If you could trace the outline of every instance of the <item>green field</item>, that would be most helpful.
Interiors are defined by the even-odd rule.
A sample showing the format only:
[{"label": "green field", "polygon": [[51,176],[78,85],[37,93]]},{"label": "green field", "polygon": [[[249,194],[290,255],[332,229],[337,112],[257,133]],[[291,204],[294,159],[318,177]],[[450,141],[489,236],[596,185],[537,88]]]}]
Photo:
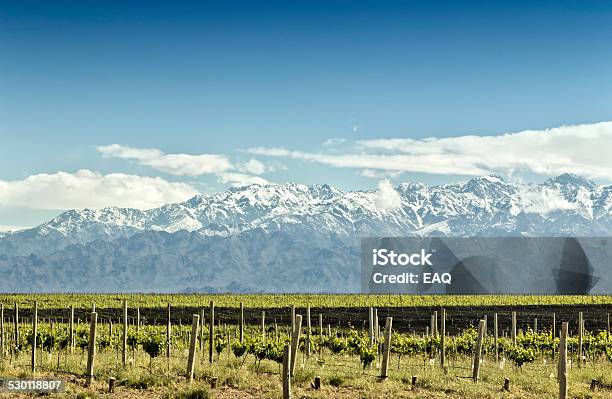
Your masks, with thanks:
[{"label": "green field", "polygon": [[21,306],[30,307],[33,301],[37,301],[39,308],[66,308],[72,305],[76,308],[89,308],[94,304],[100,308],[120,308],[126,299],[131,307],[150,308],[163,308],[169,303],[177,307],[197,307],[206,306],[212,299],[217,307],[239,307],[241,302],[247,308],[265,308],[294,306],[299,307],[394,307],[440,307],[463,306],[515,306],[538,305],[601,305],[612,304],[612,296],[549,296],[527,295],[430,295],[426,296],[406,295],[315,294],[0,294],[0,302],[7,307],[11,306],[16,302]]},{"label": "green field", "polygon": [[[188,384],[186,374],[192,326],[172,326],[169,341],[165,326],[128,326],[125,350],[127,364],[123,364],[123,329],[121,324],[109,324],[101,320],[96,325],[96,355],[93,386],[87,387],[85,380],[90,326],[85,323],[75,326],[74,344],[70,344],[68,324],[38,322],[36,352],[32,356],[33,326],[21,323],[17,344],[12,323],[5,323],[4,347],[0,347],[0,375],[5,378],[45,377],[66,380],[66,393],[49,395],[53,398],[109,398],[222,399],[259,398],[280,399],[282,395],[281,363],[284,347],[290,344],[290,328],[269,325],[264,336],[258,326],[246,326],[242,343],[236,324],[215,328],[212,343],[213,361],[209,363],[209,326],[196,331],[194,381]],[[558,390],[557,372],[559,340],[549,332],[519,331],[515,344],[509,337],[501,337],[496,341],[490,331],[483,338],[482,351],[483,359],[477,384],[473,381],[471,367],[478,339],[474,327],[445,339],[444,347],[439,335],[408,334],[390,334],[388,379],[380,379],[384,348],[385,334],[381,334],[371,347],[367,330],[358,329],[310,330],[298,321],[301,326],[295,375],[292,379],[293,398],[365,398],[435,398],[439,399],[482,398],[530,399],[555,398]],[[612,395],[612,342],[606,333],[585,331],[581,346],[582,362],[579,354],[580,342],[577,336],[568,337],[568,388],[572,398],[605,399]],[[114,394],[107,393],[109,378],[117,379]],[[321,377],[321,390],[315,390],[311,385],[317,375]],[[505,378],[510,378],[510,390],[502,391]],[[441,352],[446,354],[445,367],[441,367]],[[597,380],[598,388],[591,392],[590,383]],[[35,373],[30,372],[33,358],[36,366]],[[28,394],[17,396],[6,397],[33,397]],[[411,383],[414,375],[417,379],[416,384]]]}]

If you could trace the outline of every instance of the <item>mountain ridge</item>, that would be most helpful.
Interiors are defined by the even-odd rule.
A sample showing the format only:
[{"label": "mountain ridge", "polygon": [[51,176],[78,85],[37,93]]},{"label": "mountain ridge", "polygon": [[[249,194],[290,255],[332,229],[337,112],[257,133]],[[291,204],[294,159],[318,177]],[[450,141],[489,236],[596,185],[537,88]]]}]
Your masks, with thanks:
[{"label": "mountain ridge", "polygon": [[[306,185],[291,183],[280,185],[254,185],[209,195],[197,195],[185,201],[143,211],[137,209],[112,207],[99,209],[70,210],[35,228],[6,234],[0,238],[0,269],[7,278],[0,285],[0,291],[10,291],[22,285],[33,289],[115,291],[141,289],[165,292],[189,289],[216,292],[239,290],[292,292],[303,289],[297,282],[307,280],[314,285],[307,290],[349,292],[358,290],[358,250],[360,237],[372,236],[607,236],[612,234],[612,186],[599,185],[575,175],[564,174],[537,184],[511,183],[496,175],[485,176],[458,183],[430,186],[419,183],[403,183],[393,188],[400,199],[400,206],[390,209],[377,206],[380,190],[344,191],[329,185]],[[143,287],[138,281],[141,276],[148,276]],[[349,281],[339,283],[340,276],[348,276]],[[88,283],[90,276],[96,276],[95,284]],[[121,282],[107,275],[122,276]],[[38,278],[54,282],[44,285]]]}]

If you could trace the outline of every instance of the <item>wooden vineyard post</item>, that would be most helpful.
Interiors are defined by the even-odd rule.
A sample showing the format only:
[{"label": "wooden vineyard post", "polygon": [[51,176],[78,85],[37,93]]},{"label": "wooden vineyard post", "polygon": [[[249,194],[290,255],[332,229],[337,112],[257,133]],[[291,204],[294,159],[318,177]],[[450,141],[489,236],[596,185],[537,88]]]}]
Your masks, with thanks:
[{"label": "wooden vineyard post", "polygon": [[495,359],[496,363],[499,362],[498,343],[498,314],[494,312],[494,345]]},{"label": "wooden vineyard post", "polygon": [[559,384],[559,399],[566,399],[568,392],[567,369],[567,344],[568,326],[568,322],[562,322],[562,327],[559,348],[558,378]]},{"label": "wooden vineyard post", "polygon": [[295,309],[295,305],[291,305],[291,326],[290,337],[292,337],[295,329],[295,315],[296,317]]},{"label": "wooden vineyard post", "polygon": [[291,349],[292,345],[286,344],[284,349],[283,362],[283,376],[282,374],[283,382],[283,399],[291,399],[291,374],[292,354]]},{"label": "wooden vineyard post", "polygon": [[[552,316],[552,331],[551,329],[552,338],[553,342],[556,337],[556,313],[553,313]],[[552,345],[552,357],[554,360],[556,350],[554,345]]]},{"label": "wooden vineyard post", "polygon": [[96,349],[96,337],[97,317],[97,313],[92,311],[90,318],[90,328],[89,337],[88,352],[86,374],[86,386],[90,386],[93,380],[94,372],[94,368]]},{"label": "wooden vineyard post", "polygon": [[[485,314],[482,319],[486,323],[484,323],[483,342],[484,344],[484,339],[485,341],[488,335],[488,315]],[[481,357],[481,364],[484,364],[485,358],[483,357],[485,356]]]},{"label": "wooden vineyard post", "polygon": [[375,340],[374,333],[374,312],[373,307],[369,307],[369,346],[371,349],[374,345]]},{"label": "wooden vineyard post", "polygon": [[379,324],[377,308],[374,308],[374,337],[376,348],[376,355],[379,359],[380,358],[381,352],[381,346],[379,342],[380,335],[380,331]]},{"label": "wooden vineyard post", "polygon": [[537,317],[533,319],[535,320],[534,321],[533,331],[536,335],[538,332],[538,321]]},{"label": "wooden vineyard post", "polygon": [[204,358],[204,351],[203,353],[204,346],[204,342],[205,322],[205,310],[201,309],[200,325],[199,340],[199,349],[201,353],[202,358]]},{"label": "wooden vineyard post", "polygon": [[378,315],[376,307],[374,308],[374,332],[375,342],[377,342],[379,337]]},{"label": "wooden vineyard post", "polygon": [[434,329],[435,331],[435,316],[433,313],[430,317],[430,326],[429,330],[430,334],[432,337],[435,336]]},{"label": "wooden vineyard post", "polygon": [[261,330],[262,338],[264,339],[266,338],[265,323],[265,311],[262,311],[261,316]]},{"label": "wooden vineyard post", "polygon": [[387,317],[386,320],[385,331],[384,336],[383,357],[381,369],[381,373],[380,377],[384,379],[388,377],[388,370],[390,350],[391,338],[392,323],[393,317]]},{"label": "wooden vineyard post", "polygon": [[127,365],[127,348],[128,326],[128,307],[127,300],[124,300],[123,307],[123,323],[122,350],[122,363],[124,367]]},{"label": "wooden vineyard post", "polygon": [[442,308],[441,311],[441,332],[440,339],[441,349],[440,360],[440,364],[443,370],[444,370],[446,361],[446,348],[445,344],[446,334],[446,312],[444,308]]},{"label": "wooden vineyard post", "polygon": [[171,321],[171,305],[172,304],[168,303],[167,308],[167,313],[166,334],[166,357],[168,361],[168,366],[170,365],[171,343],[172,330]]},{"label": "wooden vineyard post", "polygon": [[195,358],[196,349],[198,334],[198,329],[200,320],[200,316],[197,314],[193,314],[192,319],[192,327],[190,344],[187,368],[187,373],[188,381],[192,383],[194,374]]},{"label": "wooden vineyard post", "polygon": [[74,335],[74,307],[72,304],[70,307],[69,332],[69,347],[70,353],[72,353],[74,349],[75,342]]},{"label": "wooden vineyard post", "polygon": [[311,327],[312,329],[311,320],[311,311],[310,306],[307,306],[307,329],[306,352],[306,356],[308,357],[310,356],[311,346]]},{"label": "wooden vineyard post", "polygon": [[243,343],[244,339],[244,305],[242,301],[240,304],[240,316],[239,335],[240,343]]},{"label": "wooden vineyard post", "polygon": [[517,322],[516,313],[514,310],[512,313],[512,319],[511,336],[513,345],[516,345],[517,329]]},{"label": "wooden vineyard post", "polygon": [[136,310],[137,315],[136,320],[137,321],[136,326],[136,332],[139,333],[140,329],[140,309],[138,306]]},{"label": "wooden vineyard post", "polygon": [[434,337],[437,337],[438,335],[438,312],[436,311],[435,310],[433,316],[434,316],[433,323],[433,333]]},{"label": "wooden vineyard post", "polygon": [[[374,342],[376,342],[376,339],[374,329],[375,328],[374,323],[374,309],[371,305],[369,308],[368,321],[369,326],[370,340],[369,345],[370,343],[370,349],[374,347]],[[372,365],[370,362],[370,367],[371,369]],[[378,354],[378,350],[376,353]]]},{"label": "wooden vineyard post", "polygon": [[581,367],[583,362],[583,328],[584,324],[583,317],[583,311],[579,312],[578,325],[578,366]]},{"label": "wooden vineyard post", "polygon": [[606,338],[608,342],[610,339],[610,315],[608,312],[607,317],[607,321]]},{"label": "wooden vineyard post", "polygon": [[31,371],[33,375],[36,371],[36,354],[37,342],[38,320],[38,315],[37,317],[38,309],[37,303],[35,300],[33,307],[32,330],[32,340],[31,363]]},{"label": "wooden vineyard post", "polygon": [[209,317],[210,321],[209,328],[209,363],[213,363],[214,340],[214,302],[210,300],[209,311]]},{"label": "wooden vineyard post", "polygon": [[290,372],[291,376],[294,376],[296,363],[297,359],[297,353],[299,346],[299,341],[301,332],[302,320],[302,315],[295,315],[295,326],[293,332],[291,343],[291,363]]},{"label": "wooden vineyard post", "polygon": [[17,354],[18,353],[20,352],[16,351],[19,343],[19,305],[15,301],[14,308],[14,344],[15,342],[14,348]]},{"label": "wooden vineyard post", "polygon": [[319,347],[319,357],[321,357],[322,356],[323,344],[322,345],[323,339],[323,317],[321,313],[319,315],[319,342],[320,340]]},{"label": "wooden vineyard post", "polygon": [[4,304],[0,302],[0,362],[4,359],[5,351],[5,335],[4,314]]},{"label": "wooden vineyard post", "polygon": [[480,320],[478,329],[478,333],[475,351],[474,353],[473,376],[473,381],[477,383],[479,379],[482,348],[485,326],[485,320]]}]

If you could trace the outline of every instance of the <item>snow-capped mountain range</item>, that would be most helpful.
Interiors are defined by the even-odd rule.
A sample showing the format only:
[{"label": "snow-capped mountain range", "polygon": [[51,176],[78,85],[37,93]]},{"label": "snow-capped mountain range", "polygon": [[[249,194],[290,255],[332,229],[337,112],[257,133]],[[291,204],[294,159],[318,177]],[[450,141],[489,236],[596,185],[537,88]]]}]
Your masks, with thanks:
[{"label": "snow-capped mountain range", "polygon": [[485,176],[461,183],[431,186],[415,183],[399,184],[393,194],[400,197],[399,204],[391,208],[380,206],[381,191],[343,191],[328,185],[254,185],[206,196],[200,195],[183,202],[144,211],[124,208],[70,210],[36,228],[0,235],[0,291],[9,292],[49,291],[80,291],[103,292],[133,291],[160,292],[188,291],[315,292],[355,292],[359,290],[359,241],[360,237],[430,235],[469,236],[479,235],[498,236],[609,236],[612,232],[612,185],[604,186],[571,174],[564,174],[539,184],[522,184],[506,181],[498,176]]}]

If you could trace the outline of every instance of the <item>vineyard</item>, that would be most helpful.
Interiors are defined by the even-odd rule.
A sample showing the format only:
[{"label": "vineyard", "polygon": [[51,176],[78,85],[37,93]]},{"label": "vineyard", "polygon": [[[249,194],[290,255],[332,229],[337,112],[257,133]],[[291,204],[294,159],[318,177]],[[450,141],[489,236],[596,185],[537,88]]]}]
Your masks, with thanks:
[{"label": "vineyard", "polygon": [[212,300],[217,307],[238,308],[242,302],[246,308],[286,308],[292,306],[303,308],[307,306],[325,308],[341,308],[352,307],[356,308],[379,307],[432,307],[436,308],[454,306],[507,306],[511,307],[545,305],[612,305],[612,295],[561,295],[557,296],[519,295],[375,295],[349,294],[94,294],[76,293],[74,294],[0,294],[0,303],[12,304],[16,303],[24,307],[29,307],[33,301],[37,301],[40,309],[65,309],[70,306],[82,309],[90,308],[93,303],[102,308],[113,308],[120,309],[124,301],[128,301],[133,307],[146,308],[164,308],[169,302],[178,307],[200,307]]},{"label": "vineyard", "polygon": [[[54,315],[44,313],[37,303],[5,303],[0,304],[0,374],[4,377],[56,376],[67,381],[65,393],[52,393],[52,397],[76,397],[227,398],[315,398],[390,397],[475,398],[488,397],[525,398],[560,397],[560,385],[565,381],[570,397],[612,398],[612,340],[610,333],[609,307],[584,307],[575,315],[551,313],[538,318],[517,311],[481,312],[481,316],[468,323],[456,309],[439,308],[427,314],[428,324],[418,323],[412,312],[386,314],[383,309],[363,308],[349,322],[332,324],[327,316],[313,307],[289,307],[278,313],[241,306],[220,315],[215,302],[199,308],[188,317],[176,318],[177,306],[169,305],[154,319],[142,315],[144,309],[128,306],[128,301],[115,309],[69,307]],[[244,318],[250,313],[259,317]]]}]

